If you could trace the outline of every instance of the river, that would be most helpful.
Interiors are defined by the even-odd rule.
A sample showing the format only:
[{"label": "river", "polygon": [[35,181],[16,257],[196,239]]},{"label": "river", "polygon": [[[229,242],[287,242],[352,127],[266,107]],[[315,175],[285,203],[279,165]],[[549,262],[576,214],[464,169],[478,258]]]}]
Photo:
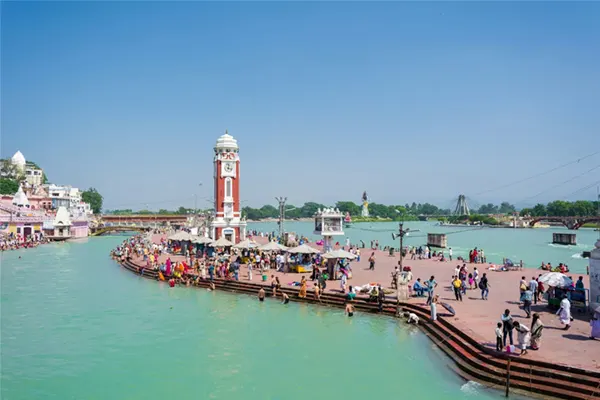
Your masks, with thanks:
[{"label": "river", "polygon": [[[439,226],[434,222],[406,222],[403,227],[417,231],[404,237],[404,245],[417,246],[425,244],[427,233],[446,233],[448,244],[453,250],[454,258],[460,255],[467,257],[470,249],[477,247],[484,250],[488,262],[501,263],[503,258],[508,258],[517,263],[522,260],[526,267],[538,268],[543,261],[556,265],[560,262],[566,263],[574,273],[585,273],[588,265],[588,260],[581,257],[583,250],[591,250],[599,235],[591,229],[585,228],[571,231],[561,227],[526,229],[494,228],[451,227]],[[346,237],[350,238],[351,243],[358,243],[362,240],[370,247],[370,240],[379,240],[380,246],[392,245],[399,248],[399,239],[392,240],[391,233],[398,232],[398,222],[380,222],[378,223],[355,223],[349,228],[345,228],[345,236],[339,238],[340,243],[344,244]],[[312,233],[315,224],[309,222],[286,222],[284,226],[286,231],[299,233],[313,239],[320,238]],[[577,234],[577,246],[570,246],[552,244],[552,232],[573,233]],[[277,223],[254,223],[249,225],[249,229],[267,232],[272,231],[278,231]]]},{"label": "river", "polygon": [[405,398],[468,399],[499,399],[501,394],[476,384],[462,382],[446,365],[448,361],[424,334],[391,318],[359,314],[350,320],[339,310],[294,303],[282,305],[274,301],[259,302],[253,297],[181,287],[173,288],[137,276],[119,267],[107,254],[123,240],[123,236],[92,238],[79,242],[46,245],[33,249],[1,253],[1,398],[5,400],[56,399],[154,399],[167,398],[190,399],[282,399],[337,398],[350,400],[395,395]]}]

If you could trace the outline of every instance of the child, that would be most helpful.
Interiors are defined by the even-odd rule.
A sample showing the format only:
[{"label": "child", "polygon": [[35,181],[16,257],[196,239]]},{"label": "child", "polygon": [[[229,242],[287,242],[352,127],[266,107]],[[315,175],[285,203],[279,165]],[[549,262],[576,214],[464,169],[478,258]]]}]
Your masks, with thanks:
[{"label": "child", "polygon": [[502,323],[498,322],[495,330],[496,338],[496,350],[498,351],[502,351],[503,344],[503,340]]}]

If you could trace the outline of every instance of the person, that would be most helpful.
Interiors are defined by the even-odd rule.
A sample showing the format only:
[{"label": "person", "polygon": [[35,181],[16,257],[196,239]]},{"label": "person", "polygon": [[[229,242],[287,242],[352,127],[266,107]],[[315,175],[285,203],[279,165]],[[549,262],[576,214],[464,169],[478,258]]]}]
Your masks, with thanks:
[{"label": "person", "polygon": [[516,321],[512,323],[514,328],[518,333],[518,341],[521,352],[520,354],[523,355],[527,354],[527,347],[529,343],[530,339],[530,329],[525,325]]},{"label": "person", "polygon": [[452,285],[453,287],[456,300],[462,302],[462,294],[461,292],[462,282],[457,275],[453,277]]},{"label": "person", "polygon": [[407,323],[409,324],[413,324],[418,325],[419,322],[419,318],[416,314],[412,313],[408,313],[408,318]]},{"label": "person", "polygon": [[307,281],[305,277],[303,276],[302,275],[300,286],[300,290],[298,296],[300,298],[306,298],[307,290]]},{"label": "person", "polygon": [[531,343],[530,347],[534,350],[538,350],[541,342],[542,333],[544,326],[542,322],[538,313],[534,313],[533,316],[531,328]]},{"label": "person", "polygon": [[583,291],[585,287],[584,288],[583,278],[581,275],[578,279],[578,280],[575,285],[575,289],[581,291]]},{"label": "person", "polygon": [[503,335],[502,326],[503,326],[502,322],[498,322],[495,330],[496,340],[496,351],[502,351],[503,345]]},{"label": "person", "polygon": [[483,273],[482,277],[479,283],[479,287],[481,290],[481,296],[483,300],[488,300],[489,288],[490,287],[486,273]]},{"label": "person", "polygon": [[503,346],[506,347],[507,343],[507,338],[508,336],[509,340],[510,345],[513,345],[513,337],[512,333],[513,327],[513,322],[512,317],[510,314],[510,310],[506,309],[504,313],[503,315],[502,313],[501,319],[503,326]]},{"label": "person", "polygon": [[600,338],[600,307],[595,310],[595,311],[593,316],[590,321],[591,330],[590,339]]},{"label": "person", "polygon": [[375,266],[375,261],[376,257],[375,256],[375,252],[372,252],[372,253],[368,261],[369,261],[369,268],[370,270],[374,270]]},{"label": "person", "polygon": [[437,304],[439,300],[439,295],[435,295],[431,302],[430,306],[431,318],[432,321],[436,321],[437,319]]},{"label": "person", "polygon": [[427,289],[427,286],[424,286],[421,282],[421,278],[417,278],[417,280],[413,285],[413,289],[416,293],[417,296],[421,297]]},{"label": "person", "polygon": [[453,252],[451,246],[449,249],[449,260],[452,261],[453,259]]},{"label": "person", "polygon": [[320,289],[318,283],[315,283],[314,288],[314,299],[319,301],[320,302],[321,302],[320,293]]},{"label": "person", "polygon": [[529,287],[523,293],[522,298],[524,311],[526,312],[526,318],[531,318],[531,309],[533,294]]},{"label": "person", "polygon": [[288,304],[289,302],[289,297],[286,293],[282,291],[281,294],[282,292],[282,304]]},{"label": "person", "polygon": [[539,281],[539,280],[542,275],[540,274],[537,279],[538,286],[537,289],[537,293],[538,301],[542,302],[541,301],[543,300],[543,296],[545,291],[545,288],[542,282]]},{"label": "person", "polygon": [[426,285],[428,289],[428,295],[427,304],[428,306],[431,302],[433,298],[435,287],[437,287],[437,281],[436,283],[435,278],[432,274],[431,279],[426,282]]},{"label": "person", "polygon": [[572,320],[570,307],[571,308],[570,302],[565,294],[560,304],[560,307],[556,314],[559,315],[560,320],[561,324],[565,325],[565,326],[564,330],[568,330],[570,327],[571,320]]},{"label": "person", "polygon": [[265,292],[263,288],[260,288],[258,292],[258,297],[259,301],[263,302],[265,298]]},{"label": "person", "polygon": [[537,304],[538,297],[537,296],[538,283],[536,278],[534,277],[532,277],[530,282],[529,283],[529,289],[532,293],[532,296],[534,304]]},{"label": "person", "polygon": [[383,289],[380,284],[378,287],[378,298],[377,296],[378,304],[378,308],[379,312],[382,312],[385,299],[385,294]]},{"label": "person", "polygon": [[354,306],[348,302],[347,302],[345,306],[345,313],[349,316],[347,317],[352,317],[354,313]]},{"label": "person", "polygon": [[349,291],[347,295],[347,301],[354,301],[356,297],[356,294],[352,286],[350,286],[349,289]]}]

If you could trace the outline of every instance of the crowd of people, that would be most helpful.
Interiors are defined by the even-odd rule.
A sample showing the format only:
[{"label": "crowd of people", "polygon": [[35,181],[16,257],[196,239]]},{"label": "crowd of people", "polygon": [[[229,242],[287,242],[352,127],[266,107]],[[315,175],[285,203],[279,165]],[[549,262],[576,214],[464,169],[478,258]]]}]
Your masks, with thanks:
[{"label": "crowd of people", "polygon": [[13,250],[34,248],[41,244],[47,243],[49,241],[44,237],[43,233],[35,233],[26,237],[22,235],[11,232],[9,234],[0,234],[0,251],[4,251]]},{"label": "crowd of people", "polygon": [[[347,281],[352,275],[352,266],[348,260],[338,260],[332,265],[324,260],[320,254],[298,255],[274,251],[260,251],[256,249],[212,248],[208,247],[198,248],[192,244],[184,245],[163,239],[153,244],[149,237],[139,236],[126,240],[114,254],[127,257],[133,255],[145,261],[145,267],[158,271],[159,279],[168,281],[171,286],[178,284],[193,285],[202,280],[226,279],[254,281],[256,277],[270,287],[271,295],[286,304],[290,297],[281,290],[282,282],[275,272],[288,272],[291,264],[302,262],[311,264],[312,272],[289,284],[299,289],[298,298],[306,298],[311,289],[314,300],[321,301],[322,293],[327,289],[330,279],[337,279],[340,283],[339,292],[346,295],[345,313],[351,317],[355,312],[353,302],[359,293],[367,293],[366,301],[376,302],[382,310],[386,297],[386,289],[380,284],[370,284],[366,292],[360,288],[349,286]],[[544,283],[539,281],[540,275],[528,281],[523,276],[519,284],[519,301],[526,318],[531,318],[531,324],[514,321],[508,309],[499,320],[496,331],[498,351],[513,347],[513,332],[517,333],[517,344],[522,354],[526,354],[528,348],[536,350],[540,348],[544,325],[541,314],[532,312],[531,305],[543,301],[545,293],[550,292]],[[491,285],[486,272],[481,273],[477,266],[468,264],[465,259],[456,266],[449,282],[449,288],[457,302],[463,302],[468,290],[479,290],[481,300],[488,300]],[[419,278],[413,281],[409,266],[407,273],[396,267],[392,273],[392,288],[397,288],[400,274],[405,273],[404,279],[409,281],[409,292],[415,296],[427,296],[426,304],[430,307],[431,321],[437,320],[437,307],[440,301],[437,293],[438,283],[434,275],[424,282]],[[570,326],[571,306],[567,295],[561,301],[557,315],[567,330]],[[486,262],[483,251],[475,248],[469,255],[474,264]],[[592,338],[600,336],[600,317],[597,313],[592,320]],[[423,256],[434,257],[424,246],[421,250],[413,247],[415,257]],[[368,259],[368,269],[375,270],[376,252],[372,251]],[[568,290],[584,290],[582,276]],[[347,251],[360,256],[360,249],[346,242]],[[170,259],[176,252],[184,256],[184,260],[175,262]],[[261,287],[258,298],[263,300],[266,294]],[[246,267],[247,274],[242,276],[240,272],[242,266]],[[258,231],[253,234],[263,236]]]}]

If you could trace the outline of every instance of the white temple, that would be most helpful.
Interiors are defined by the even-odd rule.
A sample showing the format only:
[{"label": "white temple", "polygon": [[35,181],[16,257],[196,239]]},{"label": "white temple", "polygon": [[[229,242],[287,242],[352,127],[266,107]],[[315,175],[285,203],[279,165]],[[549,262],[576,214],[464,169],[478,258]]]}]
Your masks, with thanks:
[{"label": "white temple", "polygon": [[54,237],[69,237],[71,236],[70,232],[70,228],[72,224],[70,217],[70,214],[66,207],[63,206],[59,207],[57,212],[53,223],[54,229]]},{"label": "white temple", "polygon": [[23,154],[19,151],[18,151],[12,156],[11,160],[12,164],[16,165],[21,171],[24,171],[25,169],[26,164],[26,160]]},{"label": "white temple", "polygon": [[13,205],[20,208],[30,208],[30,204],[28,199],[21,186],[19,186],[19,188],[17,192],[14,196],[12,202]]}]

